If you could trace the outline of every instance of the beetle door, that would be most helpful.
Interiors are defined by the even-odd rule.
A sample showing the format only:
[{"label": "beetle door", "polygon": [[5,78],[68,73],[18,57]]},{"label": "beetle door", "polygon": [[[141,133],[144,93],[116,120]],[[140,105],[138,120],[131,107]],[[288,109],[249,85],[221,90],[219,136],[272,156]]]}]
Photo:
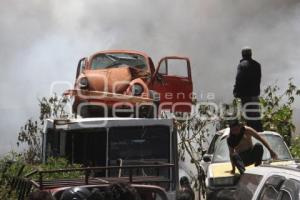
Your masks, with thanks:
[{"label": "beetle door", "polygon": [[190,112],[191,108],[193,93],[193,86],[191,74],[190,60],[186,57],[181,57],[172,56],[161,59],[155,72],[152,78],[150,85],[150,89],[155,91],[159,93],[160,99],[160,108],[165,110],[169,110],[172,112]]}]

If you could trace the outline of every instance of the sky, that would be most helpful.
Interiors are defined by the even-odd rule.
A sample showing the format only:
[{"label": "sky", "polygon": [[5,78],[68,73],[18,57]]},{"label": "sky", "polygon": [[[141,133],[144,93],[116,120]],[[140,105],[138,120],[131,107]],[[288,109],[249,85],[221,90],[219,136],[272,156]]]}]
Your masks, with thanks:
[{"label": "sky", "polygon": [[[293,76],[295,84],[300,85],[300,39],[300,0],[254,0],[250,1],[242,0],[191,0],[187,1],[179,0],[154,0],[150,1],[142,0],[50,0],[1,0],[0,5],[0,90],[1,94],[0,103],[0,154],[15,148],[17,134],[20,128],[28,118],[36,118],[38,114],[38,99],[44,96],[49,96],[53,91],[58,93],[72,86],[78,60],[97,51],[111,49],[128,49],[144,51],[152,57],[156,64],[162,56],[177,55],[188,56],[191,60],[194,89],[200,99],[205,99],[208,92],[214,92],[216,101],[229,102],[233,99],[232,92],[237,65],[241,57],[239,52],[243,46],[250,46],[253,50],[253,57],[262,64],[262,88],[268,85],[276,83],[283,88],[287,85],[288,79]],[[295,119],[300,121],[299,102],[296,102],[295,113]]]}]

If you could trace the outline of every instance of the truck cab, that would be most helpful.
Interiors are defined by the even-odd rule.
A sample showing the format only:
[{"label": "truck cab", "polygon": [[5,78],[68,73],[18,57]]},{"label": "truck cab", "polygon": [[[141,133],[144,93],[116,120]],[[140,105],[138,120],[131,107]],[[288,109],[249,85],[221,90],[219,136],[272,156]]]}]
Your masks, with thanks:
[{"label": "truck cab", "polygon": [[65,157],[72,163],[82,164],[86,168],[93,169],[90,178],[100,178],[107,183],[111,183],[115,181],[125,181],[137,185],[150,185],[161,188],[167,195],[169,199],[174,198],[176,189],[178,189],[178,173],[177,150],[177,134],[174,130],[172,120],[168,119],[151,119],[129,118],[86,118],[82,119],[76,119],[60,120],[50,119],[46,120],[43,136],[43,161],[46,162],[49,157]]}]

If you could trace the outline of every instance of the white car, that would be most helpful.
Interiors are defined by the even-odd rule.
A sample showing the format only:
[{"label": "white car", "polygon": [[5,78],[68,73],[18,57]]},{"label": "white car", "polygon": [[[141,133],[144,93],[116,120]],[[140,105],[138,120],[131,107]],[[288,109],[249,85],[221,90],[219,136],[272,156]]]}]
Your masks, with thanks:
[{"label": "white car", "polygon": [[[229,172],[232,168],[229,156],[228,146],[226,141],[230,131],[229,128],[217,132],[213,138],[208,150],[201,161],[201,165],[204,172],[206,176],[205,182],[206,188],[207,199],[215,199],[219,191],[226,189],[230,189],[234,190],[237,182],[240,176],[238,172],[234,175]],[[277,153],[279,161],[275,162],[271,162],[269,151],[264,147],[263,160],[264,163],[271,163],[271,165],[288,165],[296,163],[293,160],[288,148],[280,134],[273,132],[269,131],[265,131],[260,133],[270,145],[273,150]],[[250,165],[252,166],[246,167],[246,173],[248,169],[254,167],[254,165]],[[259,142],[255,139],[253,139],[253,144]]]},{"label": "white car", "polygon": [[237,186],[233,199],[240,200],[300,200],[300,165],[294,164],[296,165],[284,166],[277,166],[265,165],[247,170],[241,177]]}]

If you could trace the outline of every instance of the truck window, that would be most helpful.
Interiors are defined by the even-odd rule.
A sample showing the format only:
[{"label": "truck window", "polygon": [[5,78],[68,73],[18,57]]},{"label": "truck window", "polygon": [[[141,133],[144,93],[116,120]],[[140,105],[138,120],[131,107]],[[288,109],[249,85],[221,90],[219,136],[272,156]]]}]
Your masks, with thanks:
[{"label": "truck window", "polygon": [[54,131],[53,129],[49,129],[47,130],[46,141],[47,141],[46,145],[46,149],[45,156],[46,154],[46,159],[50,157],[53,157],[62,156],[60,150],[61,150],[60,145],[60,136],[59,131]]},{"label": "truck window", "polygon": [[[149,127],[123,127],[111,128],[109,132],[109,165],[113,166],[116,165],[120,165],[120,160],[122,163],[122,165],[143,165],[164,164],[170,162],[170,133],[168,127],[160,126],[151,126]],[[169,168],[158,169],[150,168],[146,168],[135,171],[135,175],[151,176],[159,174],[160,176],[169,177]],[[130,172],[127,170],[122,170],[121,176],[126,176]],[[110,176],[113,176],[118,172],[115,170],[110,170]]]},{"label": "truck window", "polygon": [[123,127],[111,128],[109,132],[109,160],[113,161],[119,159],[123,159],[125,162],[133,164],[140,163],[165,163],[169,162],[170,156],[170,134],[169,127],[159,126],[151,127]]},{"label": "truck window", "polygon": [[106,137],[107,139],[106,129],[85,129],[83,130],[76,130],[68,131],[67,133],[65,146],[66,156],[69,160],[75,163],[83,164],[87,166],[106,166]]}]

